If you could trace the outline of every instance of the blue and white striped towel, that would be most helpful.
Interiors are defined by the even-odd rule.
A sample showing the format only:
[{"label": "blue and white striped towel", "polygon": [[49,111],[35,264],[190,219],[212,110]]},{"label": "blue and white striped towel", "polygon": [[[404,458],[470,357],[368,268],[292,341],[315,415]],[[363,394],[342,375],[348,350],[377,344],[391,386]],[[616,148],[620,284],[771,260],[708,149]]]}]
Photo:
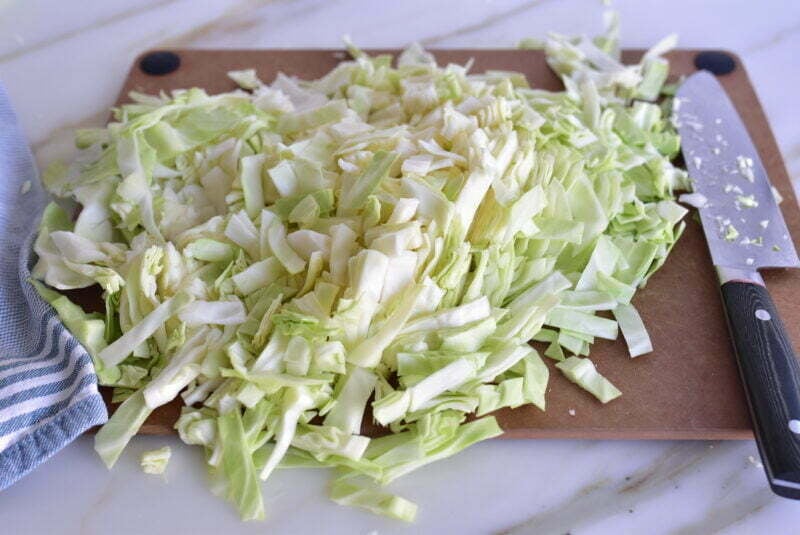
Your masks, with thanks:
[{"label": "blue and white striped towel", "polygon": [[6,488],[58,451],[88,428],[106,421],[107,411],[97,388],[97,382],[90,356],[62,324],[53,310],[28,282],[33,233],[48,197],[39,183],[31,154],[19,127],[5,90],[0,85],[0,490]]}]

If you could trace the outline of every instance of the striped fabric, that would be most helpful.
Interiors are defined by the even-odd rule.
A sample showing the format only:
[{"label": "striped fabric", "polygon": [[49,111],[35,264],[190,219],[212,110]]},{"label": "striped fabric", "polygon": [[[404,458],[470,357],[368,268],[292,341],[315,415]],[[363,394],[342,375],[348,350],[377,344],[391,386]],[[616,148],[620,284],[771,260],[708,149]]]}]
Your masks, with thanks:
[{"label": "striped fabric", "polygon": [[62,324],[53,310],[26,281],[30,275],[32,234],[48,197],[39,184],[31,155],[20,130],[4,89],[0,85],[0,252],[0,383],[0,490],[6,488],[56,452],[90,427],[104,422],[107,418],[105,406],[97,390],[97,382],[90,356]]}]

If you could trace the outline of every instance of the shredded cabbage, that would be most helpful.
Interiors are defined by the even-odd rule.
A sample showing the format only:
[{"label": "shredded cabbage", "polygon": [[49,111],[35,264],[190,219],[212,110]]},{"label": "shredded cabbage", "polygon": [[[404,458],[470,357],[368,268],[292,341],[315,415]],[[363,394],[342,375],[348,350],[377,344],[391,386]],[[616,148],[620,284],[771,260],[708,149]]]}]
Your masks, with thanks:
[{"label": "shredded cabbage", "polygon": [[[615,19],[610,17],[607,36],[594,40],[553,35],[542,45],[566,89],[557,93],[529,86],[523,75],[507,72],[469,73],[469,66],[440,65],[416,44],[403,53],[396,68],[390,56],[371,57],[351,46],[352,61],[344,61],[320,80],[304,81],[282,76],[265,85],[251,69],[229,74],[244,89],[212,96],[197,88],[153,96],[130,94],[134,102],[117,109],[108,128],[78,132],[79,159],[45,174],[48,189],[83,205],[74,224],[56,204],[46,208],[36,245],[35,285],[94,357],[101,383],[115,388],[114,399],[123,403],[96,436],[96,450],[110,467],[152,410],[182,395],[185,405],[176,426],[183,441],[203,447],[216,489],[235,504],[244,519],[264,518],[260,482],[281,466],[337,467],[331,499],[407,521],[414,519],[417,505],[375,487],[502,432],[491,412],[531,404],[544,411],[550,369],[528,341],[542,342],[561,373],[605,403],[621,394],[586,357],[595,338],[615,339],[621,329],[633,357],[653,350],[631,298],[663,262],[683,229],[684,209],[675,203],[673,191],[687,185],[686,173],[670,163],[680,143],[657,99],[669,68],[660,55],[675,44],[669,39],[655,46],[637,66],[620,64]],[[97,285],[103,290],[106,314],[85,313],[57,291]],[[155,452],[142,459],[146,471],[162,471],[169,453]],[[362,425],[370,419],[391,433],[378,439],[362,435]]]},{"label": "shredded cabbage", "polygon": [[610,381],[598,373],[593,363],[589,359],[572,356],[556,364],[568,379],[586,390],[596,397],[601,403],[606,403],[618,397],[622,394]]},{"label": "shredded cabbage", "polygon": [[171,456],[171,449],[168,445],[159,449],[144,452],[141,457],[140,464],[143,471],[148,474],[159,475],[165,472]]}]

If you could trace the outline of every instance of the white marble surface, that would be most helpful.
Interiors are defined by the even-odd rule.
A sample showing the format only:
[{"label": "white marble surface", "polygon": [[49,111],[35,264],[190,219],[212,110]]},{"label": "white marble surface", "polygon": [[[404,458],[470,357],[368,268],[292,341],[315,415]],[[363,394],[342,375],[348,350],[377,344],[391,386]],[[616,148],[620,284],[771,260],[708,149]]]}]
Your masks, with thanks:
[{"label": "white marble surface", "polygon": [[[392,488],[422,506],[417,524],[409,526],[331,504],[325,496],[325,473],[310,471],[280,471],[264,488],[269,518],[266,523],[241,524],[232,508],[209,493],[199,452],[171,438],[136,438],[113,473],[106,471],[91,449],[91,439],[84,436],[0,497],[0,533],[121,534],[125,533],[492,533],[791,533],[800,531],[800,504],[771,496],[754,458],[757,454],[753,442],[492,441],[401,480]],[[400,46],[414,40],[440,47],[502,47],[553,29],[567,33],[598,31],[601,5],[591,0],[487,1],[438,1],[300,0],[296,1],[92,0],[77,3],[54,0],[6,0],[0,4],[0,80],[6,85],[41,164],[69,153],[70,131],[77,126],[102,124],[134,56],[147,48],[177,46],[218,47],[338,47],[341,35],[348,32],[362,46]],[[641,47],[670,32],[679,32],[682,46],[728,47],[742,55],[762,100],[794,180],[800,179],[800,112],[795,95],[800,84],[800,1],[628,1],[614,3],[622,13],[624,46]],[[140,473],[137,463],[138,453],[167,443],[175,452],[165,479]]]}]

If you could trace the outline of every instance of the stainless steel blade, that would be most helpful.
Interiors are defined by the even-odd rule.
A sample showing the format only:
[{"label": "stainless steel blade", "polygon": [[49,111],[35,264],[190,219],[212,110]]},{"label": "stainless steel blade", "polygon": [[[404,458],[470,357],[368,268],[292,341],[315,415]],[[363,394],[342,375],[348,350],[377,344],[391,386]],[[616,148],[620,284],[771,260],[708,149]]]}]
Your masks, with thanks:
[{"label": "stainless steel blade", "polygon": [[695,191],[705,197],[705,205],[698,209],[714,263],[718,266],[751,270],[766,267],[800,267],[800,261],[777,203],[764,167],[742,121],[722,87],[713,75],[702,70],[686,79],[677,92],[675,119],[681,138],[683,154]]}]

